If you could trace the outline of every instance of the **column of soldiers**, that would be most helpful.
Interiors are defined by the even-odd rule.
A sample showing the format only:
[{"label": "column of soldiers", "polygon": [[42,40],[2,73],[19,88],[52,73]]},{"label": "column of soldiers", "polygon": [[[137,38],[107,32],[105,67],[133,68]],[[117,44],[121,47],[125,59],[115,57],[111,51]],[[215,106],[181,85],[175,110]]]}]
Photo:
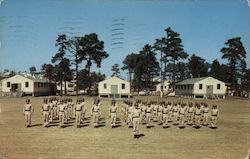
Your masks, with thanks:
[{"label": "column of soldiers", "polygon": [[[216,105],[213,105],[211,109],[209,108],[207,103],[203,102],[198,103],[188,102],[189,103],[182,102],[178,102],[162,101],[158,102],[154,101],[148,102],[143,102],[140,100],[133,102],[129,100],[124,100],[122,107],[123,118],[128,127],[133,127],[133,134],[136,139],[139,135],[139,124],[145,124],[147,128],[152,127],[152,122],[158,122],[158,125],[162,125],[163,128],[166,128],[170,126],[169,123],[173,121],[173,125],[177,125],[181,128],[185,128],[185,124],[192,126],[200,129],[201,125],[205,126],[209,125],[209,119],[211,119],[211,127],[216,129],[219,115],[219,111]],[[86,119],[86,111],[85,102],[84,98],[79,98],[76,100],[76,104],[74,104],[72,99],[68,98],[60,98],[53,97],[51,98],[44,98],[43,104],[41,110],[43,118],[43,127],[49,127],[53,122],[59,121],[59,126],[63,128],[69,121],[75,118],[76,127],[79,128],[83,124]],[[92,116],[93,122],[94,127],[99,127],[100,123],[101,115],[101,103],[98,97],[94,102],[90,112]],[[117,111],[118,107],[115,100],[112,100],[109,109],[110,124],[111,128],[116,127],[117,117]],[[31,116],[34,111],[29,99],[27,99],[23,109],[24,114],[26,123],[26,127],[31,127]]]}]

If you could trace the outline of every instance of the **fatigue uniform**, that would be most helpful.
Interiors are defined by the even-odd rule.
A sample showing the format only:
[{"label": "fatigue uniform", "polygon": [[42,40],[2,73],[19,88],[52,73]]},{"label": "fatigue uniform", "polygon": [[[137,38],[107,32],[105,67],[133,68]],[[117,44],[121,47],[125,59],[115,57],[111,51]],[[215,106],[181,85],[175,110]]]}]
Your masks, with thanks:
[{"label": "fatigue uniform", "polygon": [[194,117],[194,113],[195,109],[193,106],[189,107],[188,108],[187,113],[188,111],[187,117],[188,121],[188,125],[192,125],[193,123]]},{"label": "fatigue uniform", "polygon": [[94,128],[95,127],[99,126],[99,113],[100,107],[99,106],[95,104],[94,106],[93,104],[92,111],[93,118],[94,122],[93,120],[94,124]]},{"label": "fatigue uniform", "polygon": [[200,126],[201,120],[201,116],[202,110],[200,108],[196,108],[195,113],[195,126],[201,127]]},{"label": "fatigue uniform", "polygon": [[138,108],[136,108],[132,110],[133,125],[133,130],[134,136],[139,135],[139,126],[140,120],[141,110]]},{"label": "fatigue uniform", "polygon": [[152,107],[150,107],[148,106],[146,110],[146,125],[147,127],[150,126],[150,123],[152,119],[151,118]]},{"label": "fatigue uniform", "polygon": [[32,112],[30,111],[33,111],[32,106],[29,102],[29,104],[26,103],[24,106],[23,112],[25,117],[26,125],[26,127],[30,127],[31,125],[31,116]]},{"label": "fatigue uniform", "polygon": [[122,110],[123,114],[123,118],[126,123],[127,121],[127,108],[128,106],[124,101],[123,105],[123,109]]},{"label": "fatigue uniform", "polygon": [[49,111],[48,110],[49,114],[48,116],[49,120],[49,124],[51,122],[53,122],[53,105],[52,101],[48,103],[48,107]]},{"label": "fatigue uniform", "polygon": [[80,127],[81,122],[82,108],[82,104],[81,103],[77,103],[76,106],[75,110],[76,108],[75,112],[76,110],[76,119],[75,117],[76,121],[76,126],[79,127]]},{"label": "fatigue uniform", "polygon": [[52,115],[54,120],[58,118],[58,115],[57,112],[58,114],[57,109],[57,102],[58,101],[54,100],[52,102],[53,115]]},{"label": "fatigue uniform", "polygon": [[141,123],[145,124],[146,122],[146,111],[147,107],[144,103],[141,107]]},{"label": "fatigue uniform", "polygon": [[85,102],[81,102],[82,109],[81,114],[81,121],[83,122],[86,116],[86,113]]},{"label": "fatigue uniform", "polygon": [[180,120],[179,118],[180,122],[179,120],[179,125],[180,127],[184,127],[185,118],[186,108],[186,107],[182,106],[181,107],[179,111]]},{"label": "fatigue uniform", "polygon": [[204,107],[203,110],[203,125],[206,126],[208,125],[209,112],[209,108],[208,107]]},{"label": "fatigue uniform", "polygon": [[59,112],[59,123],[60,127],[63,127],[64,126],[65,118],[65,108],[66,110],[65,105],[64,103],[60,103],[58,106]]},{"label": "fatigue uniform", "polygon": [[166,107],[163,107],[163,112],[162,110],[163,114],[163,127],[169,126],[168,125],[168,115],[169,111],[168,106],[164,106]]},{"label": "fatigue uniform", "polygon": [[216,109],[211,109],[211,126],[213,127],[217,127],[218,118],[219,114],[219,111],[216,107]]},{"label": "fatigue uniform", "polygon": [[168,104],[167,108],[168,110],[168,121],[171,122],[172,120],[173,112],[173,108],[171,104]]},{"label": "fatigue uniform", "polygon": [[132,113],[133,107],[131,106],[129,106],[128,111],[128,119],[127,124],[130,126],[132,126]]},{"label": "fatigue uniform", "polygon": [[49,126],[49,119],[50,121],[49,117],[50,105],[45,103],[46,104],[43,104],[42,108],[43,120],[44,124],[42,125],[45,127]]},{"label": "fatigue uniform", "polygon": [[163,111],[163,107],[164,106],[160,105],[159,104],[157,112],[158,118],[159,125],[160,124],[162,124]]}]

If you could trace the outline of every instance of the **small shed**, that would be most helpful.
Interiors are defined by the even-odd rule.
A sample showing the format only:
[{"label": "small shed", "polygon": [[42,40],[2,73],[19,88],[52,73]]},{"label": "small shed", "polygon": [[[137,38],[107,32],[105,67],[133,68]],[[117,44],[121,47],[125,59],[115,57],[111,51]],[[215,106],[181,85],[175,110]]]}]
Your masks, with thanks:
[{"label": "small shed", "polygon": [[9,78],[3,79],[1,82],[2,90],[2,94],[8,96],[12,94],[20,94],[36,96],[45,95],[50,95],[50,94],[52,90],[52,84],[46,79],[40,76],[30,75],[26,75],[18,74],[14,76]]},{"label": "small shed", "polygon": [[130,96],[130,83],[118,77],[114,76],[112,77],[110,77],[98,83],[98,91],[99,97],[117,98],[129,98]]},{"label": "small shed", "polygon": [[226,90],[226,86],[225,82],[219,80],[212,77],[202,77],[198,78],[192,78],[184,80],[175,84],[175,93],[176,95],[185,96],[196,98],[225,98]]}]

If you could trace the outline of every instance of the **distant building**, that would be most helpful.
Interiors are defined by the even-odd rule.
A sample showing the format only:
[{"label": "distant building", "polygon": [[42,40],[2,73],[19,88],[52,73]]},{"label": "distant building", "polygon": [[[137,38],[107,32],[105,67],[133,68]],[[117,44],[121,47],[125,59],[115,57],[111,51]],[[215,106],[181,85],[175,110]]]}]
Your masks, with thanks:
[{"label": "distant building", "polygon": [[43,76],[38,76],[24,75],[18,74],[14,76],[9,78],[3,79],[1,82],[2,95],[6,95],[7,96],[11,94],[16,94],[18,93],[24,95],[40,96],[41,95],[50,95],[53,89],[53,84],[51,85],[48,80],[42,77]]},{"label": "distant building", "polygon": [[[75,88],[75,84],[72,82],[66,81],[66,91],[69,92],[73,92]],[[57,91],[60,91],[61,87],[60,82],[57,82]],[[62,90],[64,93],[65,89],[65,83],[63,80],[62,85]]]},{"label": "distant building", "polygon": [[98,91],[99,97],[117,98],[129,98],[130,96],[130,83],[126,81],[115,76],[106,79],[100,82],[99,81],[98,87]]},{"label": "distant building", "polygon": [[[162,87],[164,88],[162,88],[163,92],[167,92],[170,88],[171,81],[169,80],[165,80],[163,83]],[[156,91],[159,92],[161,91],[161,83],[158,83],[156,86]]]},{"label": "distant building", "polygon": [[175,93],[176,95],[193,97],[194,98],[225,98],[226,90],[227,90],[226,85],[225,83],[212,77],[203,77],[199,78],[192,78],[184,80],[175,84]]}]

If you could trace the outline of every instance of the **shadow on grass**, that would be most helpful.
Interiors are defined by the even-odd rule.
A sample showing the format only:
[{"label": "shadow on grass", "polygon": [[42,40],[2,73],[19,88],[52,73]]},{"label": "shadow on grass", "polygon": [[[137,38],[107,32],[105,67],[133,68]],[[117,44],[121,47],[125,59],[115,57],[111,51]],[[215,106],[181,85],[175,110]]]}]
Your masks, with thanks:
[{"label": "shadow on grass", "polygon": [[29,127],[32,127],[43,126],[41,125],[43,124],[34,124]]}]

